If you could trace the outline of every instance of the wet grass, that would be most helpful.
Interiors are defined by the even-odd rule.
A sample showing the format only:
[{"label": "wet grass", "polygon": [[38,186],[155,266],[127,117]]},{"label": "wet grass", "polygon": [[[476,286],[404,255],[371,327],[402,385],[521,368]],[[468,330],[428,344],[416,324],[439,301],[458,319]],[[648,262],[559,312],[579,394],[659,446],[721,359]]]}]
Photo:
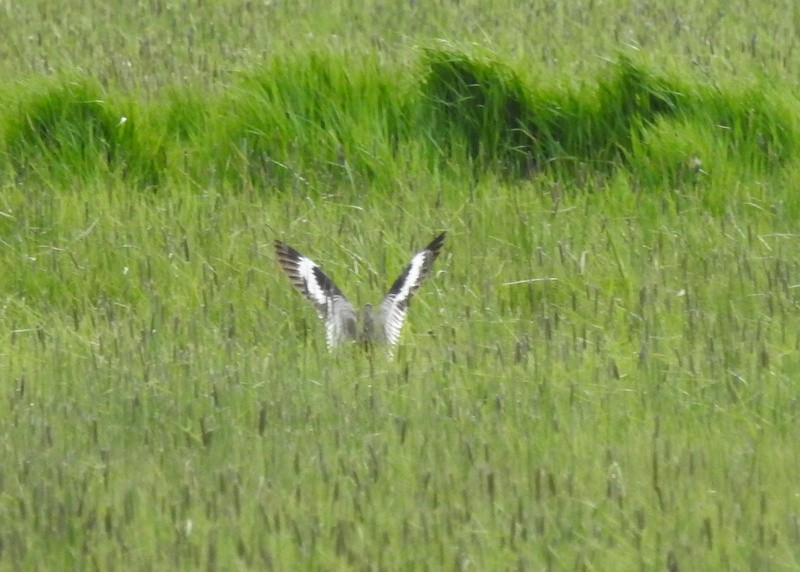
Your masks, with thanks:
[{"label": "wet grass", "polygon": [[[609,10],[511,13],[512,4],[493,5],[499,50],[427,41],[424,48],[402,51],[405,40],[371,38],[366,20],[378,27],[386,15],[376,8],[346,9],[353,34],[339,41],[301,5],[294,22],[327,38],[322,46],[300,33],[270,57],[231,73],[263,32],[248,23],[270,9],[278,32],[288,7],[232,3],[221,7],[131,3],[154,24],[143,30],[132,66],[141,75],[115,75],[109,46],[128,47],[135,38],[96,30],[74,12],[39,10],[67,39],[79,29],[96,49],[97,76],[72,69],[41,78],[38,58],[54,58],[48,39],[18,45],[18,83],[0,92],[0,137],[4,153],[0,198],[0,357],[3,367],[0,401],[0,564],[20,569],[306,568],[794,569],[799,562],[797,377],[800,372],[800,252],[796,97],[779,72],[769,81],[728,68],[762,64],[789,70],[782,36],[760,36],[709,67],[719,75],[677,74],[687,53],[674,52],[663,66],[659,55],[684,36],[683,17],[633,3],[621,19],[634,35],[653,21],[652,53],[619,55],[597,67],[551,45],[535,48],[572,64],[548,75],[520,64],[520,54],[537,54],[514,23],[531,17],[584,47],[594,25],[615,20]],[[271,243],[279,237],[321,263],[355,302],[376,302],[417,247],[447,229],[445,252],[414,302],[394,361],[349,348],[330,355],[317,317],[278,270]],[[432,21],[404,4],[391,19],[422,37],[461,30],[447,7]],[[738,39],[745,28],[716,26],[699,5],[686,8],[703,33]],[[83,43],[66,41],[64,58],[80,68]],[[179,26],[185,24],[170,53],[156,34]],[[467,3],[458,17],[489,23]],[[37,24],[19,14],[18,22],[34,39]],[[759,16],[769,23],[778,4],[761,6]],[[214,78],[205,91],[196,88],[203,73]]]}]

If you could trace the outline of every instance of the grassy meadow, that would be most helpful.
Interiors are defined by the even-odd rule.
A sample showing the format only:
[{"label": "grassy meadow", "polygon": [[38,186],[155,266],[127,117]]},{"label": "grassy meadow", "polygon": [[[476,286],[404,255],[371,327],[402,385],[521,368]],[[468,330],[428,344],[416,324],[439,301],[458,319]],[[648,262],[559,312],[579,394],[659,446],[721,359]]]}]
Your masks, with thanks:
[{"label": "grassy meadow", "polygon": [[[336,569],[580,570],[800,570],[800,102],[797,95],[800,9],[790,2],[544,2],[360,3],[140,0],[108,3],[36,2],[0,6],[3,29],[0,99],[0,570]],[[377,302],[414,251],[447,230],[444,252],[414,300],[394,360],[350,346],[329,354],[322,325],[276,265],[272,241],[285,241],[321,264],[355,303]]]}]

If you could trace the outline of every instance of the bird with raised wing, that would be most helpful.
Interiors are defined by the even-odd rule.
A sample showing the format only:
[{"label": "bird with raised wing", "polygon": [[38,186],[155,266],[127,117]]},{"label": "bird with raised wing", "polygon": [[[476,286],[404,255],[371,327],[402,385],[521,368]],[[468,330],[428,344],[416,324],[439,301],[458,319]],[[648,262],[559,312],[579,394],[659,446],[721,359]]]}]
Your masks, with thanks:
[{"label": "bird with raised wing", "polygon": [[400,275],[394,282],[375,311],[371,304],[366,304],[359,317],[351,303],[329,276],[312,260],[281,241],[275,240],[277,260],[295,288],[312,303],[325,325],[327,344],[329,348],[351,341],[395,345],[399,339],[410,300],[430,271],[441,250],[446,233],[442,232],[424,248],[416,253]]}]

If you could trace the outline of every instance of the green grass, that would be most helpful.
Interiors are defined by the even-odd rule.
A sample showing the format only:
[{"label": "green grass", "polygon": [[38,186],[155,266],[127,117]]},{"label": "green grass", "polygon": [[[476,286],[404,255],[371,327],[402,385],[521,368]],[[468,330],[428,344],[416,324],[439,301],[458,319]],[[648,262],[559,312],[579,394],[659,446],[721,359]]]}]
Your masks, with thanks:
[{"label": "green grass", "polygon": [[[623,8],[469,3],[444,7],[257,3],[128,3],[115,11],[69,4],[5,12],[11,22],[0,99],[0,380],[0,569],[410,569],[797,569],[800,565],[798,378],[800,374],[800,214],[796,64],[781,2],[738,8],[737,16],[705,2],[676,10],[633,2]],[[273,259],[272,242],[278,237],[320,262],[355,302],[377,301],[414,251],[442,230],[449,231],[443,254],[412,305],[395,360],[349,348],[330,354],[314,311],[295,293]]]}]

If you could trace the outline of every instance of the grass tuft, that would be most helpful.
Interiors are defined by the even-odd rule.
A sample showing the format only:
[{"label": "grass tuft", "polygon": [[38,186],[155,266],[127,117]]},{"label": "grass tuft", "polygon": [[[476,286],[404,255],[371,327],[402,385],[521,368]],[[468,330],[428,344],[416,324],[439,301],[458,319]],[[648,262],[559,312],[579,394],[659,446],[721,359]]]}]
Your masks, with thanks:
[{"label": "grass tuft", "polygon": [[312,54],[303,57],[283,58],[244,76],[223,103],[210,137],[199,142],[202,156],[213,155],[213,162],[225,181],[239,187],[284,188],[305,187],[312,178],[327,180],[372,181],[383,168],[383,163],[389,160],[397,146],[400,129],[406,128],[401,117],[403,104],[402,87],[369,58],[359,65],[350,65],[335,56]]},{"label": "grass tuft", "polygon": [[515,176],[522,174],[529,168],[536,139],[541,135],[531,121],[532,105],[528,88],[514,71],[499,62],[472,56],[455,49],[426,49],[423,58],[424,74],[421,89],[431,117],[431,135],[438,147],[448,153],[462,148],[480,170],[497,169]]},{"label": "grass tuft", "polygon": [[15,111],[0,115],[6,152],[16,175],[49,180],[86,179],[99,175],[117,177],[134,186],[161,186],[166,180],[191,181],[200,186],[205,181],[239,190],[310,190],[343,182],[354,192],[447,167],[452,172],[470,171],[473,177],[522,180],[543,172],[577,188],[589,188],[598,180],[610,181],[621,170],[641,189],[703,189],[709,173],[748,178],[779,175],[797,153],[799,124],[792,97],[786,93],[733,86],[721,87],[671,76],[623,55],[595,81],[580,85],[536,85],[498,58],[449,47],[424,49],[420,74],[384,65],[373,55],[361,59],[321,52],[279,58],[239,76],[224,94],[206,94],[175,86],[144,106],[114,103],[122,99],[106,95],[91,81],[52,83],[19,96]]},{"label": "grass tuft", "polygon": [[111,105],[98,86],[87,80],[63,82],[47,86],[21,99],[16,110],[4,119],[3,142],[13,168],[22,176],[48,173],[63,177],[74,177],[84,180],[102,173],[117,172],[127,180],[145,186],[156,185],[161,168],[155,163],[154,155],[146,150],[137,139],[134,119]]}]

